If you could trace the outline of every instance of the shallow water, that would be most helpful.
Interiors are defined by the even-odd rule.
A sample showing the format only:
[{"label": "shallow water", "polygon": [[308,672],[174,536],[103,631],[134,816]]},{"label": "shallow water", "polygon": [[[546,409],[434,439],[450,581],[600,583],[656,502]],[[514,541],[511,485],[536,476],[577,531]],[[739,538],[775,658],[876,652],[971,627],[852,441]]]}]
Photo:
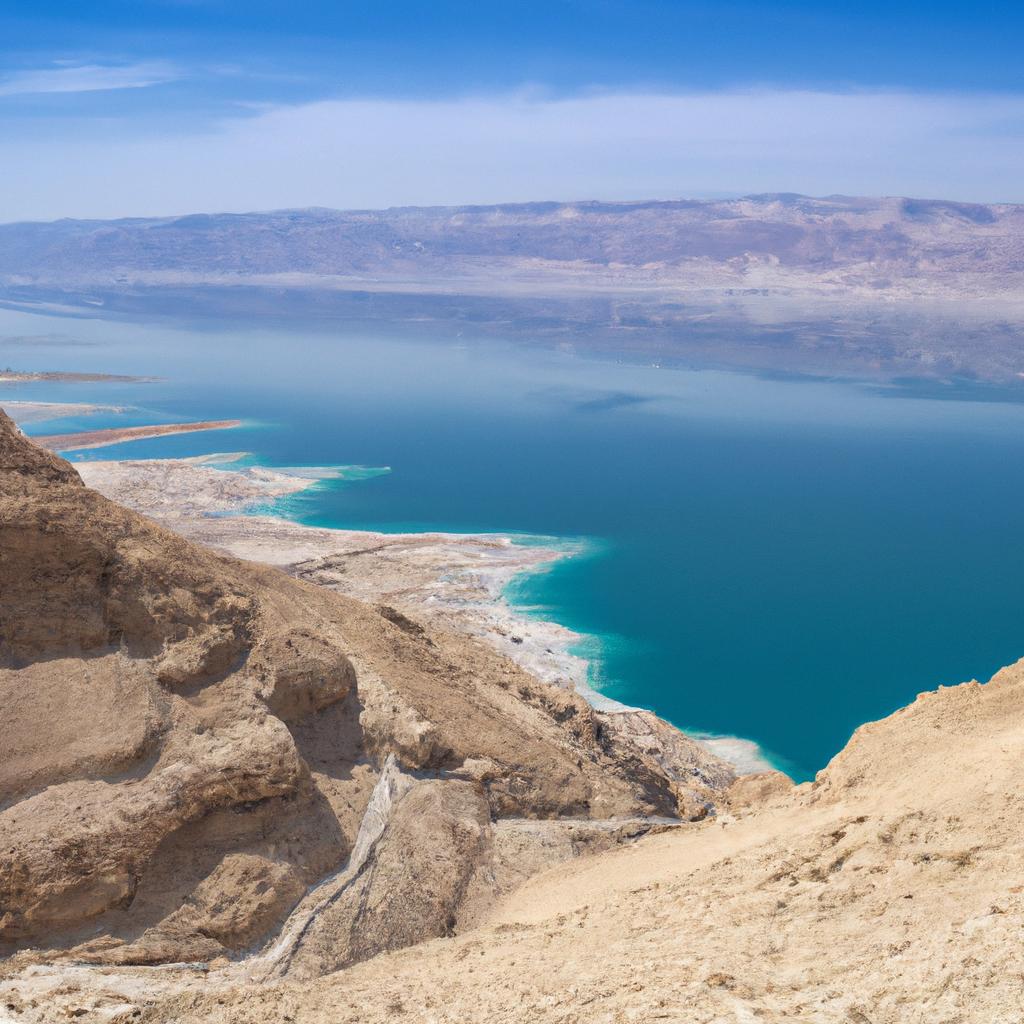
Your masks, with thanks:
[{"label": "shallow water", "polygon": [[822,767],[861,722],[884,715],[927,688],[989,674],[1024,653],[1018,595],[1024,575],[1020,523],[1024,500],[1024,407],[1008,402],[945,400],[854,385],[631,366],[461,339],[412,342],[294,332],[183,330],[0,312],[0,366],[161,375],[161,383],[0,385],[0,397],[130,404],[129,413],[30,426],[32,432],[185,419],[243,418],[242,429],[134,442],[75,457],[150,457],[246,450],[271,466],[366,466],[287,501],[288,514],[314,524],[387,530],[505,531],[588,539],[587,554],[560,562],[551,572],[522,580],[511,589],[515,600],[588,636],[599,689],[626,703],[649,707],[684,728],[754,739],[775,762],[803,779]]}]

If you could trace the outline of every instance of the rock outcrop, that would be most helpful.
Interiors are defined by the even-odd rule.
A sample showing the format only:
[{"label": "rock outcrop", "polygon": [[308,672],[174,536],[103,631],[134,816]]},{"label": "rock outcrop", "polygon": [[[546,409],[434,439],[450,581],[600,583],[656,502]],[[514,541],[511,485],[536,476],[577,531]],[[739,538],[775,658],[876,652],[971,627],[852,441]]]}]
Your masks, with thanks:
[{"label": "rock outcrop", "polygon": [[[21,962],[67,956],[93,963],[142,964],[238,957],[270,948],[330,879],[345,881],[303,927],[299,944],[277,960],[310,975],[457,929],[462,913],[480,915],[492,896],[524,877],[493,852],[501,822],[544,820],[567,823],[640,820],[629,834],[644,832],[649,817],[700,818],[733,780],[732,770],[680,735],[656,758],[624,734],[610,739],[596,714],[577,694],[544,683],[474,639],[440,632],[261,566],[215,554],[85,488],[72,466],[30,442],[0,413],[0,836],[0,950]],[[399,788],[378,828],[367,831],[367,818],[387,764]],[[557,847],[531,861],[538,869],[580,851],[587,843]]]},{"label": "rock outcrop", "polygon": [[[740,779],[729,794],[730,810],[711,820],[557,866],[525,882],[475,930],[377,957],[306,984],[285,983],[256,987],[227,983],[211,995],[179,978],[160,993],[132,1004],[141,1024],[230,1024],[392,1024],[396,1021],[466,1024],[470,1022],[681,1021],[705,1024],[738,1021],[822,1024],[990,1024],[1020,1020],[1024,1001],[1024,888],[1020,866],[1024,859],[1024,660],[982,685],[972,682],[928,693],[887,719],[863,727],[814,782],[794,787],[776,774]],[[65,997],[67,1006],[98,1006],[99,988]]]}]

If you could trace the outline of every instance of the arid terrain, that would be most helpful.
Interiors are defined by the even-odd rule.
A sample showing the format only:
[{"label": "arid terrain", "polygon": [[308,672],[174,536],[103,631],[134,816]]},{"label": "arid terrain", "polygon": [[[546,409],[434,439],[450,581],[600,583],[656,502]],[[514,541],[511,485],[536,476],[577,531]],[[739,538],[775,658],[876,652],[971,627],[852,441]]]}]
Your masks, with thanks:
[{"label": "arid terrain", "polygon": [[[988,682],[941,688],[887,719],[863,727],[814,782],[795,787],[779,773],[744,774],[650,715],[596,711],[539,651],[425,599],[438,576],[410,539],[325,553],[332,530],[279,535],[259,516],[248,535],[205,515],[296,486],[273,476],[208,469],[199,461],[83,465],[95,485],[163,519],[162,526],[85,487],[72,466],[25,439],[0,419],[1,740],[7,755],[0,771],[0,816],[6,848],[0,863],[0,1021],[194,1022],[653,1021],[1017,1022],[1024,999],[1022,846],[1024,662]],[[443,537],[464,605],[482,604],[503,552]],[[243,550],[253,563],[216,553],[179,534]],[[190,490],[193,506],[176,507],[176,486]]]},{"label": "arid terrain", "polygon": [[736,776],[731,766],[652,716],[605,716],[570,689],[538,679],[476,638],[423,626],[393,607],[356,601],[266,567],[212,553],[85,488],[72,466],[27,440],[5,416],[0,422],[0,587],[0,688],[3,761],[0,814],[7,849],[0,863],[0,937],[8,973],[55,964],[134,965],[214,960],[246,977],[313,976],[411,942],[468,928],[524,878],[554,862],[708,816]]},{"label": "arid terrain", "polygon": [[644,839],[634,846],[551,869],[516,892],[476,931],[384,956],[314,983],[159,996],[140,1018],[145,1021],[267,1022],[288,1019],[308,1024],[402,1021],[456,1022],[723,1021],[1011,1024],[1020,1020],[1024,991],[1020,937],[1024,919],[1024,888],[1019,877],[1024,665],[1016,665],[983,686],[973,682],[927,694],[887,720],[863,727],[815,783],[788,790],[780,781],[752,779],[734,786],[729,810],[695,828]]}]

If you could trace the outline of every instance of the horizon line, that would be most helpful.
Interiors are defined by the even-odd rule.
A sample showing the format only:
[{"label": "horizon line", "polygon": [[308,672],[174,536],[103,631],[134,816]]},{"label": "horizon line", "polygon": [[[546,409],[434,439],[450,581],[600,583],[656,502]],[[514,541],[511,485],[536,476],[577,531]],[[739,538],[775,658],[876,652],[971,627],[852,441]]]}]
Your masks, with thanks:
[{"label": "horizon line", "polygon": [[219,210],[194,210],[182,213],[133,215],[114,217],[78,217],[68,216],[50,219],[36,219],[0,221],[0,227],[65,224],[102,224],[136,222],[173,221],[196,217],[227,217],[242,218],[277,214],[321,212],[341,214],[365,214],[410,211],[451,211],[494,210],[540,206],[562,207],[575,206],[618,206],[623,207],[653,205],[708,204],[788,199],[818,202],[841,201],[893,201],[930,203],[964,207],[1024,207],[1024,201],[987,201],[955,199],[943,196],[831,193],[821,195],[784,191],[768,191],[708,195],[678,196],[667,198],[650,197],[620,200],[595,198],[577,199],[543,199],[485,203],[449,204],[402,204],[374,207],[367,206],[341,207],[319,205],[271,207],[241,211]]}]

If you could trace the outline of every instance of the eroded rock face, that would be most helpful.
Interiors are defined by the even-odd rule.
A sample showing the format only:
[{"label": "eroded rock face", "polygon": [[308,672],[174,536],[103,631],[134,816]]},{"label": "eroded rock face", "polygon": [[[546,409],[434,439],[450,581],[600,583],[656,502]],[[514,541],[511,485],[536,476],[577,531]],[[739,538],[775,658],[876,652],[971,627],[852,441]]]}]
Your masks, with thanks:
[{"label": "eroded rock face", "polygon": [[200,951],[202,938],[207,939],[206,956],[215,955],[225,950],[236,954],[258,942],[298,901],[307,890],[300,873],[292,864],[255,853],[229,853],[195,889],[184,904],[161,923],[160,931],[172,942],[188,941]]},{"label": "eroded rock face", "polygon": [[727,790],[726,801],[730,810],[734,812],[755,811],[776,800],[786,797],[794,788],[793,781],[783,773],[776,771],[767,771],[741,777]]},{"label": "eroded rock face", "polygon": [[[568,847],[601,823],[505,820],[495,823],[491,868],[521,867],[536,874],[509,895],[475,930],[360,963],[320,979],[257,987],[228,980],[213,990],[180,982],[133,1012],[145,1024],[270,1024],[290,1018],[302,1024],[392,1024],[397,1020],[466,1024],[671,1020],[708,1024],[737,1021],[908,1024],[1017,1022],[1024,1002],[1021,944],[1024,898],[1019,869],[1024,859],[1024,660],[997,673],[987,684],[970,682],[930,692],[883,720],[863,726],[814,781],[794,787],[775,772],[746,777],[729,792],[729,813],[585,860],[573,860]],[[28,994],[73,1008],[87,1005],[79,993],[64,997],[56,984],[29,991],[0,983],[0,998],[10,998],[31,1024],[50,1024],[24,1008]]]},{"label": "eroded rock face", "polygon": [[302,969],[315,972],[439,934],[454,926],[471,878],[480,905],[480,868],[497,819],[601,818],[675,814],[690,800],[708,806],[732,774],[708,754],[700,764],[666,760],[624,733],[611,742],[594,713],[578,695],[554,689],[471,639],[440,633],[261,566],[218,556],[88,490],[70,465],[29,443],[0,412],[0,836],[0,953],[31,946],[44,958],[65,952],[93,962],[142,963],[209,958],[259,949],[318,881],[348,863],[375,783],[389,758],[410,782],[356,881],[318,925],[325,941],[308,944]]},{"label": "eroded rock face", "polygon": [[648,785],[657,790],[667,782],[671,785],[678,815],[691,820],[701,820],[714,810],[715,795],[727,789],[736,777],[733,768],[715,758],[710,758],[701,746],[649,711],[635,710],[616,713],[599,713],[594,716],[599,720],[601,742],[617,763],[627,767],[633,777],[648,780]]},{"label": "eroded rock face", "polygon": [[292,629],[263,643],[253,653],[248,669],[263,683],[259,693],[271,711],[285,721],[293,722],[342,700],[356,685],[355,670],[343,652],[322,637],[303,629]]},{"label": "eroded rock face", "polygon": [[6,848],[0,867],[0,890],[3,894],[3,926],[6,938],[30,937],[77,924],[118,905],[129,906],[148,861],[163,839],[184,824],[200,819],[213,810],[293,794],[304,769],[285,726],[278,720],[266,716],[238,719],[222,727],[169,738],[155,767],[141,781],[75,780],[52,786],[7,808],[0,817]]},{"label": "eroded rock face", "polygon": [[487,803],[479,789],[468,782],[428,780],[415,783],[397,802],[372,857],[352,882],[312,921],[287,969],[290,977],[320,976],[382,952],[453,932],[468,885],[492,837]]}]

